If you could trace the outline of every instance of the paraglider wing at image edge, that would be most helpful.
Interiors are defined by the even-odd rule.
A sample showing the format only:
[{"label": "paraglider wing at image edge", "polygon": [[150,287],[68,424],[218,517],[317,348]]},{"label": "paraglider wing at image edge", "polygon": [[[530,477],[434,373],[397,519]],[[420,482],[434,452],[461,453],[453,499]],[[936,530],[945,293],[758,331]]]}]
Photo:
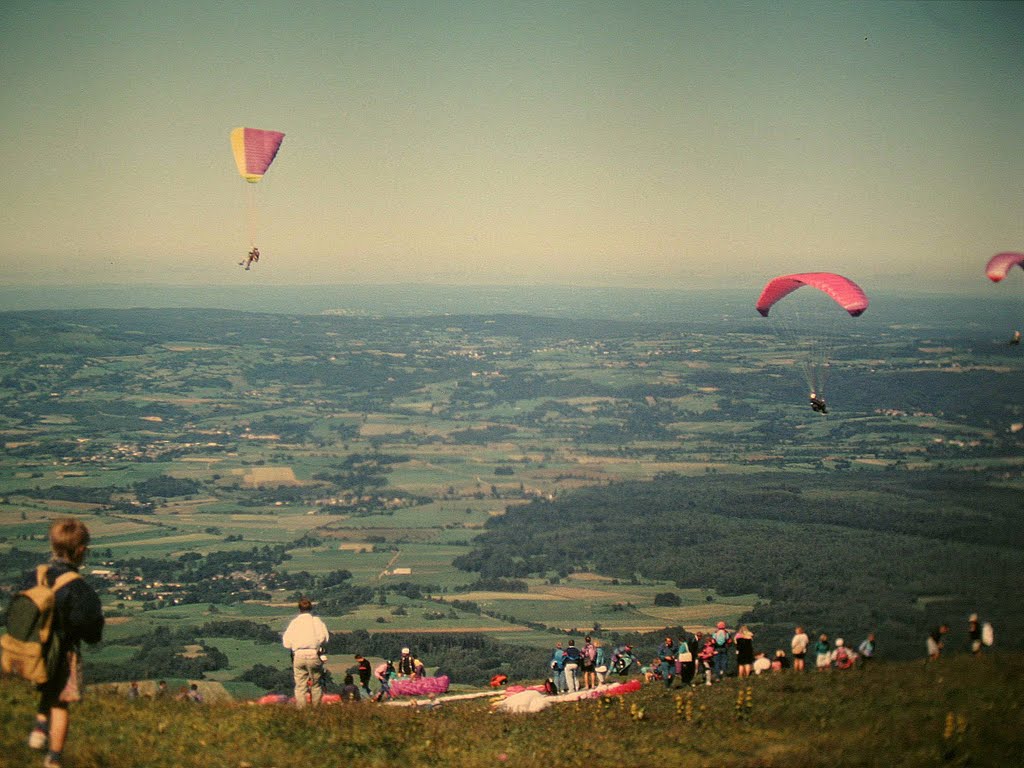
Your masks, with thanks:
[{"label": "paraglider wing at image edge", "polygon": [[995,255],[988,262],[986,268],[986,275],[993,282],[999,282],[1006,278],[1010,270],[1015,265],[1019,266],[1024,270],[1024,253],[1016,252],[1003,252]]}]

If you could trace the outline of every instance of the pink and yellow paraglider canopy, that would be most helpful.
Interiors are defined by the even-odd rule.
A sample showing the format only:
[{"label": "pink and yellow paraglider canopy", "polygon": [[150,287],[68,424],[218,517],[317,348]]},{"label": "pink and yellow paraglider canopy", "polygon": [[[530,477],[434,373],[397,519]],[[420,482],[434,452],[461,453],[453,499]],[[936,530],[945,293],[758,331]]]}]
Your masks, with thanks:
[{"label": "pink and yellow paraglider canopy", "polygon": [[239,173],[247,182],[256,183],[261,179],[275,158],[285,134],[281,132],[243,127],[232,129],[230,136],[232,149]]}]

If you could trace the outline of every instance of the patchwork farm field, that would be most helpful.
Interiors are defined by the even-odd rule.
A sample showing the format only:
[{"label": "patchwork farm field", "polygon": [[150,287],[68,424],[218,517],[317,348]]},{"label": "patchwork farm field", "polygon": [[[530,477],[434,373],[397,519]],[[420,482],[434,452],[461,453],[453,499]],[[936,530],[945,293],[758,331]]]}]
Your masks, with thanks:
[{"label": "patchwork farm field", "polygon": [[[680,501],[678,532],[651,531],[641,511],[622,516],[596,534],[576,525],[542,553],[534,530],[525,529],[492,557],[493,574],[478,557],[481,541],[531,509],[565,510],[579,492],[607,488],[611,505],[621,483],[659,483],[662,478],[730,478],[737,492],[768,488],[774,473],[805,502],[855,509],[873,503],[881,516],[899,516],[919,492],[872,491],[835,482],[856,473],[915,484],[920,476],[953,472],[1007,488],[1022,487],[1022,406],[1002,395],[1022,370],[1012,350],[972,336],[951,323],[906,327],[868,320],[847,330],[831,379],[830,414],[812,413],[794,363],[798,355],[754,319],[693,323],[574,321],[504,316],[371,319],[318,316],[246,315],[247,334],[237,333],[238,315],[213,311],[92,310],[68,313],[8,313],[0,344],[0,571],[8,584],[27,563],[45,555],[48,521],[70,513],[85,518],[94,536],[86,572],[103,593],[112,642],[167,628],[246,620],[281,630],[301,592],[313,593],[331,630],[402,636],[471,631],[538,649],[569,630],[614,635],[754,620],[795,577],[728,579],[713,568],[696,576],[643,556],[646,537],[679,537],[677,549],[718,532],[717,525],[687,528],[688,501]],[[218,640],[230,666],[208,673],[219,680],[273,657],[245,642]],[[783,513],[773,513],[787,543],[765,539],[766,551],[803,537]],[[99,648],[97,661],[123,663],[125,645]],[[754,506],[711,510],[717,516],[760,514]],[[727,575],[744,569],[725,555]]]}]

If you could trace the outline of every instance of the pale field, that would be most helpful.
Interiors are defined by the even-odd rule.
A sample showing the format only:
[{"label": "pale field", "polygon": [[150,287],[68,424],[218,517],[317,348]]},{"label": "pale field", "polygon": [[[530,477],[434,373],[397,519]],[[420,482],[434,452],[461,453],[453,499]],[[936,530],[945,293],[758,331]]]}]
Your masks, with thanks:
[{"label": "pale field", "polygon": [[[596,600],[607,601],[609,598],[609,592],[596,590],[582,587],[572,587],[555,585],[551,586],[539,587],[536,592],[559,599],[582,601],[587,600]],[[630,601],[633,596],[617,595],[618,598],[623,601]]]},{"label": "pale field", "polygon": [[294,471],[291,467],[254,467],[244,474],[243,480],[248,485],[256,486],[263,485],[295,485],[299,484]]},{"label": "pale field", "polygon": [[[149,538],[122,540],[114,542],[109,542],[109,546],[123,548],[137,546],[150,546],[157,544],[164,546],[179,546],[185,544],[191,544],[208,543],[212,541],[220,541],[221,537],[214,537],[208,534],[198,533],[175,535],[165,535]],[[101,545],[102,540],[97,535],[92,545],[94,548]]]},{"label": "pale field", "polygon": [[473,591],[446,596],[448,600],[462,600],[479,603],[491,602],[541,601],[561,601],[569,599],[563,596],[533,592],[522,593],[504,592]]}]

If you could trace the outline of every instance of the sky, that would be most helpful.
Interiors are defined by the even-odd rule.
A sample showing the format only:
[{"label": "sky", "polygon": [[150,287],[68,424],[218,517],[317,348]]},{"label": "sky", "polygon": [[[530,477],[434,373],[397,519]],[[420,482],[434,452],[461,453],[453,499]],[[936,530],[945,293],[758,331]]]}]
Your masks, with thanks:
[{"label": "sky", "polygon": [[[985,290],[983,264],[996,251],[1024,249],[1024,2],[773,2],[425,0],[421,2],[148,2],[8,0],[0,6],[0,168],[0,286],[117,284],[272,285],[374,284],[638,286],[656,288],[759,286],[774,275],[810,270],[840,272],[869,287],[905,285],[933,290]],[[228,134],[237,125],[285,132],[278,158],[254,192],[261,262],[247,273],[238,264],[248,249],[247,189],[231,157]]]}]

